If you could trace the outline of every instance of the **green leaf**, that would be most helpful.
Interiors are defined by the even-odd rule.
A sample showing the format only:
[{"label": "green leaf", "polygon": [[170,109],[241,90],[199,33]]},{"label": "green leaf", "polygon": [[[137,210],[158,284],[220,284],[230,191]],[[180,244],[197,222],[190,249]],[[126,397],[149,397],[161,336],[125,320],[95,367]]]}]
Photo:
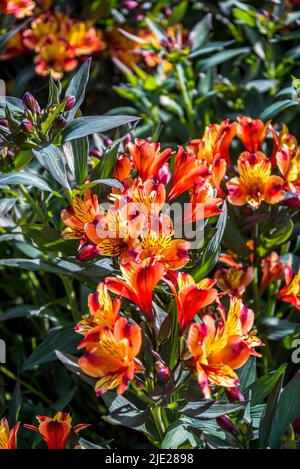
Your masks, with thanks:
[{"label": "green leaf", "polygon": [[223,205],[223,210],[219,217],[216,227],[216,232],[212,238],[208,243],[204,251],[203,255],[201,259],[200,266],[195,266],[192,270],[192,274],[196,282],[207,275],[215,265],[218,260],[220,252],[220,246],[226,225],[227,217],[227,207],[225,201]]},{"label": "green leaf", "polygon": [[274,387],[268,399],[260,424],[259,431],[259,435],[261,448],[267,448],[269,445],[269,439],[271,432],[275,415],[279,401],[280,395],[282,389],[284,377],[284,373],[282,373]]},{"label": "green leaf", "polygon": [[1,322],[13,319],[22,318],[29,316],[30,317],[47,316],[51,316],[52,312],[47,308],[47,304],[40,307],[37,307],[33,305],[24,304],[22,305],[16,306],[9,309],[5,311],[5,313],[0,315],[0,322]]},{"label": "green leaf", "polygon": [[256,380],[256,361],[255,357],[250,357],[243,367],[242,367],[238,370],[237,370],[239,378],[240,385],[239,389],[243,394],[249,386]]},{"label": "green leaf", "polygon": [[76,73],[71,80],[67,88],[65,95],[66,97],[70,96],[74,96],[76,99],[76,103],[74,107],[67,113],[68,119],[69,120],[73,119],[84,100],[86,88],[89,79],[90,69],[92,59],[90,58],[84,62],[84,63]]},{"label": "green leaf", "polygon": [[46,338],[34,351],[30,356],[24,363],[21,370],[23,372],[30,370],[39,365],[53,361],[57,359],[55,352],[56,349],[65,352],[71,353],[75,353],[79,344],[81,340],[80,336],[74,332],[74,324],[70,324],[72,325],[65,326],[51,332]]},{"label": "green leaf", "polygon": [[246,401],[234,403],[230,403],[226,401],[220,401],[209,399],[205,399],[201,401],[191,401],[181,406],[176,410],[190,417],[201,419],[214,419],[223,415],[232,413],[243,409],[247,405]]},{"label": "green leaf", "polygon": [[295,323],[287,320],[274,317],[266,317],[268,318],[263,318],[261,322],[262,326],[261,330],[263,331],[266,337],[270,340],[281,340],[286,337],[293,334],[299,325],[299,323]]},{"label": "green leaf", "polygon": [[171,16],[168,19],[168,25],[172,25],[181,22],[186,13],[189,2],[188,0],[182,0],[174,7],[173,7]]},{"label": "green leaf", "polygon": [[145,18],[147,19],[145,20],[150,30],[151,30],[158,40],[160,42],[167,38],[167,36],[164,30],[155,23],[149,18]]},{"label": "green leaf", "polygon": [[293,422],[296,418],[300,416],[300,372],[298,371],[293,378],[282,391],[273,423],[270,438],[270,448],[273,449],[279,447],[281,441],[284,434],[287,429],[288,425]]},{"label": "green leaf", "polygon": [[293,106],[295,106],[296,103],[295,103],[289,99],[285,100],[282,100],[274,103],[267,107],[260,115],[260,119],[266,121],[274,117],[281,112]]},{"label": "green leaf", "polygon": [[42,147],[38,150],[33,150],[33,152],[36,157],[41,165],[48,170],[54,179],[62,186],[68,190],[70,190],[70,188],[65,167],[66,159],[59,148],[51,144]]},{"label": "green leaf", "polygon": [[72,140],[94,134],[100,132],[105,132],[109,130],[114,129],[123,125],[131,123],[136,123],[140,118],[133,116],[89,116],[85,117],[78,118],[70,122],[67,127],[63,130],[62,135],[63,142],[65,143]]},{"label": "green leaf", "polygon": [[9,421],[10,427],[11,427],[16,424],[19,418],[19,414],[21,406],[22,399],[22,395],[19,378],[17,379],[12,396],[9,407]]},{"label": "green leaf", "polygon": [[182,446],[194,448],[197,446],[197,441],[191,431],[187,429],[187,424],[180,420],[177,420],[168,427],[167,432],[162,442],[161,447],[163,449],[177,449]]},{"label": "green leaf", "polygon": [[77,251],[78,245],[78,240],[73,240],[63,239],[61,236],[61,232],[51,227],[44,225],[37,224],[39,225],[22,225],[22,231],[25,237],[29,238],[33,242],[42,250],[48,252],[61,252],[65,255],[73,255]]},{"label": "green leaf", "polygon": [[13,197],[14,198],[6,197],[2,199],[0,199],[0,217],[2,217],[6,215],[14,206],[16,203],[18,199],[19,198]]},{"label": "green leaf", "polygon": [[268,251],[275,247],[284,243],[289,240],[291,235],[293,231],[294,225],[289,215],[285,214],[283,218],[279,220],[275,223],[274,218],[271,223],[268,223],[266,232],[264,228],[260,236],[260,245],[258,248],[258,252],[260,256],[264,257]]},{"label": "green leaf", "polygon": [[284,373],[287,365],[283,363],[276,371],[270,372],[264,375],[253,383],[252,385],[247,388],[251,390],[251,403],[253,406],[260,403],[271,393],[274,386],[278,380]]},{"label": "green leaf", "polygon": [[53,188],[40,176],[34,174],[27,171],[20,171],[20,172],[1,174],[0,177],[0,184],[14,185],[19,185],[32,186],[42,190],[52,192]]},{"label": "green leaf", "polygon": [[194,51],[204,43],[207,38],[212,27],[212,15],[209,13],[200,21],[194,26],[190,33],[189,37],[192,44],[192,51]]},{"label": "green leaf", "polygon": [[75,177],[77,184],[83,184],[86,180],[88,176],[88,162],[89,146],[89,142],[87,136],[82,138],[76,139],[66,143],[63,148],[65,154],[67,159],[70,170]]},{"label": "green leaf", "polygon": [[95,378],[91,378],[91,377],[82,372],[78,364],[78,358],[71,355],[67,353],[64,353],[59,350],[55,350],[55,354],[57,358],[68,370],[76,375],[88,384],[94,387],[97,380]]},{"label": "green leaf", "polygon": [[242,58],[242,56],[250,52],[250,48],[248,47],[242,47],[244,48],[240,48],[229,50],[227,50],[217,53],[206,59],[201,60],[201,62],[199,62],[199,65],[203,71],[213,67],[223,63],[224,62],[232,59],[239,56]]}]

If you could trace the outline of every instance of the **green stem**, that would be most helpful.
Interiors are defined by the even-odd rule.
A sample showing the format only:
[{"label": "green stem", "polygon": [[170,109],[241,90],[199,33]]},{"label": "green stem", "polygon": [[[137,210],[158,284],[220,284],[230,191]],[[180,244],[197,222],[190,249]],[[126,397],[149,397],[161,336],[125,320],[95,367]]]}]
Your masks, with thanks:
[{"label": "green stem", "polygon": [[77,304],[75,293],[73,287],[73,282],[69,278],[65,277],[62,276],[61,278],[64,285],[68,301],[71,311],[73,320],[77,323],[80,319],[80,315]]},{"label": "green stem", "polygon": [[189,127],[190,137],[195,137],[195,123],[194,125],[195,113],[193,107],[192,101],[190,98],[186,84],[186,82],[183,70],[183,69],[180,63],[176,67],[179,85],[182,95],[184,105],[187,117],[187,122]]},{"label": "green stem", "polygon": [[19,185],[20,189],[24,197],[30,205],[40,222],[47,223],[47,220],[43,212],[40,208],[38,204],[36,203],[27,190],[23,185]]},{"label": "green stem", "polygon": [[160,435],[160,439],[163,440],[165,432],[165,429],[163,421],[162,412],[162,408],[158,406],[153,408],[152,407],[152,412],[153,418],[159,434]]},{"label": "green stem", "polygon": [[15,381],[19,380],[19,383],[26,388],[31,392],[42,399],[45,403],[49,405],[51,404],[51,400],[50,400],[40,392],[30,385],[22,380],[21,380],[15,375],[5,367],[1,366],[0,367],[0,371],[6,376],[11,379]]}]

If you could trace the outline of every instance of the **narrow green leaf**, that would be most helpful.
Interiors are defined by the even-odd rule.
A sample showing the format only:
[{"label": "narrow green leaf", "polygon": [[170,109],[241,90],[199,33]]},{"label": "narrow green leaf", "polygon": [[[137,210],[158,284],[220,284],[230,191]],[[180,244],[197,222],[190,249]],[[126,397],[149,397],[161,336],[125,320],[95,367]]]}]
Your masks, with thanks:
[{"label": "narrow green leaf", "polygon": [[52,176],[60,185],[69,190],[70,188],[67,176],[65,164],[66,160],[64,156],[59,148],[51,144],[42,147],[38,150],[33,150],[34,155],[38,160],[41,165],[49,171]]},{"label": "narrow green leaf", "polygon": [[52,192],[53,190],[51,187],[42,177],[27,171],[20,171],[20,172],[1,174],[0,177],[0,184],[15,185],[19,185],[32,186],[42,190]]}]

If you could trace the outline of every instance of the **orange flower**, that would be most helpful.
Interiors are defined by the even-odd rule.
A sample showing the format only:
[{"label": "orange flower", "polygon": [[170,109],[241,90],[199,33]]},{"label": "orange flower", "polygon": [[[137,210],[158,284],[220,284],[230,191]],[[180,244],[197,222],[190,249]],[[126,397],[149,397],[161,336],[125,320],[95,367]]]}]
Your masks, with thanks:
[{"label": "orange flower", "polygon": [[120,300],[117,296],[113,301],[107,291],[107,285],[100,283],[97,288],[97,292],[89,294],[88,299],[88,304],[90,315],[89,317],[83,317],[81,321],[75,327],[76,332],[85,336],[83,340],[77,348],[81,348],[98,341],[100,333],[103,329],[108,329],[113,330],[114,325],[119,316],[120,306]]},{"label": "orange flower", "polygon": [[217,284],[219,288],[223,291],[239,297],[243,295],[247,286],[252,282],[254,276],[254,272],[253,267],[246,265],[238,264],[231,258],[228,262],[226,257],[223,255],[222,261],[230,265],[230,268],[222,268],[216,271],[215,276],[217,280]]},{"label": "orange flower", "polygon": [[200,177],[204,177],[208,175],[208,167],[206,163],[201,161],[195,154],[191,153],[186,153],[182,147],[179,147],[178,151],[175,157],[173,173],[172,177],[171,184],[168,191],[168,201],[170,201],[182,194],[184,192],[192,188],[196,182]]},{"label": "orange flower", "polygon": [[[114,27],[105,31],[105,38],[107,45],[109,51],[113,58],[117,59],[127,66],[132,67],[142,61],[142,56],[134,51],[140,49],[140,44],[132,40],[128,37],[121,33],[118,28]],[[122,27],[125,31],[131,34],[135,31],[127,27]]]},{"label": "orange flower", "polygon": [[276,252],[272,251],[269,256],[262,260],[261,264],[262,274],[261,282],[260,287],[260,292],[263,293],[268,286],[273,283],[282,278],[283,278],[285,272],[288,267],[288,263],[280,262],[280,258]]},{"label": "orange flower", "polygon": [[122,182],[128,178],[129,178],[130,172],[131,172],[132,164],[128,157],[124,154],[121,154],[117,160],[116,163],[113,174],[113,178],[115,178]]},{"label": "orange flower", "polygon": [[33,12],[34,9],[36,5],[34,1],[30,0],[6,0],[2,2],[1,1],[0,10],[2,13],[2,9],[5,14],[10,15],[14,15],[17,19],[21,19],[28,16],[32,16]]},{"label": "orange flower", "polygon": [[283,129],[279,137],[278,148],[275,157],[276,163],[282,176],[285,182],[286,189],[298,194],[300,194],[300,150],[297,144],[297,140],[292,136],[288,133],[288,129],[283,125]]},{"label": "orange flower", "polygon": [[154,315],[152,303],[153,291],[158,282],[162,279],[165,271],[164,266],[160,263],[147,262],[139,264],[132,262],[120,266],[123,277],[125,281],[117,278],[109,277],[105,278],[105,283],[110,291],[128,299],[137,305],[148,321],[154,321]]},{"label": "orange flower", "polygon": [[135,359],[139,352],[141,347],[141,328],[136,324],[130,324],[126,318],[122,317],[116,321],[113,330],[103,330],[100,334],[99,342],[90,350],[85,353],[79,360],[79,366],[85,373],[92,377],[99,378],[95,386],[96,394],[103,395],[106,391],[117,388],[117,393],[120,394],[124,393],[128,387],[130,382],[136,373],[140,372],[141,368]]},{"label": "orange flower", "polygon": [[206,127],[202,139],[192,140],[187,147],[187,150],[197,155],[199,159],[206,161],[210,169],[212,182],[215,187],[219,189],[221,182],[225,175],[227,166],[229,162],[229,148],[232,140],[236,133],[236,123],[229,123],[228,119],[219,124],[213,124]]},{"label": "orange flower", "polygon": [[41,75],[47,75],[50,71],[55,78],[60,78],[66,72],[73,70],[78,64],[78,58],[84,55],[90,55],[103,49],[106,46],[102,39],[102,33],[94,28],[90,22],[79,21],[71,18],[65,14],[60,12],[46,13],[41,15],[32,21],[30,29],[25,30],[23,34],[23,41],[25,46],[30,49],[35,51],[36,55],[34,61],[36,64],[36,72]]},{"label": "orange flower", "polygon": [[73,200],[71,205],[62,211],[61,216],[62,220],[67,227],[62,233],[63,238],[76,239],[80,239],[85,237],[85,224],[92,223],[99,214],[98,199],[89,189],[85,191],[83,199],[78,195],[75,196]]},{"label": "orange flower", "polygon": [[271,161],[267,159],[263,152],[255,152],[257,153],[244,152],[239,156],[238,163],[239,178],[232,178],[227,184],[229,202],[235,205],[245,205],[247,203],[257,209],[263,200],[270,204],[275,204],[281,201],[284,197],[285,193],[283,189],[284,181],[281,177],[275,175],[271,175]]},{"label": "orange flower", "polygon": [[279,292],[277,296],[280,300],[291,304],[300,310],[300,266],[297,274],[293,275],[292,269],[290,266],[285,269],[285,285]]},{"label": "orange flower", "polygon": [[218,294],[216,289],[211,287],[215,286],[216,281],[208,278],[203,279],[196,284],[192,276],[183,272],[179,272],[177,280],[178,292],[176,290],[173,283],[167,280],[166,280],[175,296],[177,307],[179,328],[181,332],[183,332],[199,311],[203,308],[214,302],[216,299]]},{"label": "orange flower", "polygon": [[25,53],[26,50],[22,43],[22,32],[18,32],[12,36],[6,44],[6,46],[4,50],[0,54],[0,60],[7,60],[14,57],[19,56]]},{"label": "orange flower", "polygon": [[223,199],[215,197],[215,192],[212,186],[208,181],[204,179],[200,179],[195,185],[191,192],[191,196],[189,209],[185,211],[184,218],[184,223],[189,223],[198,221],[201,219],[206,219],[220,214],[222,211],[220,207],[223,203]]},{"label": "orange flower", "polygon": [[160,143],[148,143],[146,140],[137,138],[134,143],[128,143],[128,149],[133,161],[134,166],[140,178],[144,181],[147,179],[155,177],[162,166],[170,159],[172,152],[169,148],[160,153]]},{"label": "orange flower", "polygon": [[211,394],[210,386],[214,385],[228,387],[236,387],[238,384],[238,377],[234,370],[243,366],[251,355],[259,356],[253,349],[264,344],[252,333],[248,334],[253,324],[254,316],[253,311],[246,308],[240,299],[231,296],[229,310],[227,316],[221,306],[221,322],[217,322],[211,315],[205,315],[202,319],[202,323],[193,323],[189,329],[188,340],[188,347],[190,352],[194,358],[194,364],[197,372],[198,380],[205,398],[210,398]]},{"label": "orange flower", "polygon": [[259,119],[254,120],[249,117],[241,116],[237,118],[238,123],[236,128],[236,132],[237,136],[241,139],[247,151],[251,153],[254,153],[259,151],[266,137],[267,133],[269,129],[270,121],[265,124]]},{"label": "orange flower", "polygon": [[53,418],[45,416],[36,416],[39,425],[38,427],[31,425],[24,424],[24,427],[39,433],[42,437],[47,445],[48,449],[65,449],[68,443],[71,434],[71,430],[77,433],[90,425],[86,424],[79,424],[72,427],[72,418],[70,414],[63,412],[57,412]]},{"label": "orange flower", "polygon": [[0,450],[9,449],[16,449],[17,443],[17,434],[20,426],[20,422],[19,422],[10,430],[8,422],[6,418],[2,418],[0,421]]}]

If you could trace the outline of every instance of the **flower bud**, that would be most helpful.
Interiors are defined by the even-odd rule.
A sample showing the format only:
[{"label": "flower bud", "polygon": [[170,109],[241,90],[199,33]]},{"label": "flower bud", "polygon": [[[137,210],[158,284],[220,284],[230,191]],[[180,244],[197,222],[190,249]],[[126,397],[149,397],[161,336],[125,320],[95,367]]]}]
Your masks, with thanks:
[{"label": "flower bud", "polygon": [[84,262],[92,259],[98,256],[101,252],[99,248],[95,245],[85,245],[80,248],[78,253],[76,257],[77,257],[77,260],[82,261]]},{"label": "flower bud", "polygon": [[37,101],[33,96],[31,93],[27,92],[23,95],[23,102],[26,108],[31,111],[36,113],[40,113],[41,111],[41,109]]},{"label": "flower bud", "polygon": [[99,150],[95,148],[96,149],[94,149],[90,152],[91,156],[93,156],[97,158],[101,158],[103,155],[103,153]]},{"label": "flower bud", "polygon": [[9,127],[9,125],[7,119],[0,119],[0,125],[4,127]]},{"label": "flower bud", "polygon": [[244,401],[244,397],[237,387],[233,387],[229,388],[226,388],[226,395],[229,401],[230,402],[232,403],[238,401]]},{"label": "flower bud", "polygon": [[156,374],[157,380],[161,383],[167,382],[170,379],[171,375],[170,370],[166,365],[166,364],[161,361],[157,361],[155,364],[156,370]]},{"label": "flower bud", "polygon": [[25,117],[22,121],[22,126],[27,133],[33,133],[35,130],[33,123],[28,119],[26,118]]},{"label": "flower bud", "polygon": [[129,10],[133,10],[134,9],[138,6],[138,2],[134,0],[124,0],[122,4],[123,8],[125,8]]},{"label": "flower bud", "polygon": [[239,429],[238,428],[227,415],[225,415],[218,417],[216,420],[219,426],[225,431],[230,433],[234,436],[238,436],[240,433]]},{"label": "flower bud", "polygon": [[76,98],[73,96],[67,96],[65,99],[66,104],[65,105],[65,111],[69,111],[70,110],[75,106],[76,102]]},{"label": "flower bud", "polygon": [[65,128],[66,127],[68,122],[67,122],[66,118],[62,116],[58,116],[55,120],[54,122],[54,126],[57,130],[61,130]]},{"label": "flower bud", "polygon": [[171,178],[171,174],[168,163],[165,163],[159,170],[155,178],[156,182],[161,183],[164,185],[167,185]]}]

